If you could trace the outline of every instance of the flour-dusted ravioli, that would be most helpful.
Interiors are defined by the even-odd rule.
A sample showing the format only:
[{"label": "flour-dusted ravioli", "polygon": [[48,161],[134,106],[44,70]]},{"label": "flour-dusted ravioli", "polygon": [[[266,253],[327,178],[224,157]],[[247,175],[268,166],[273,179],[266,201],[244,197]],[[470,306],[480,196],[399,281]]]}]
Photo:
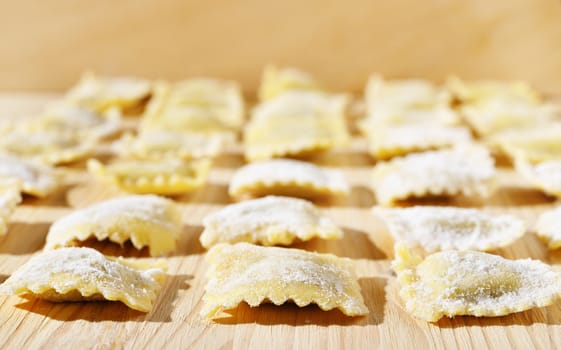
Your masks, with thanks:
[{"label": "flour-dusted ravioli", "polygon": [[52,167],[29,160],[24,159],[10,155],[0,154],[0,179],[5,180],[14,180],[19,183],[21,192],[39,197],[44,197],[53,192],[60,186],[61,178],[60,174],[55,171]]},{"label": "flour-dusted ravioli", "polygon": [[494,134],[508,130],[517,129],[526,129],[535,127],[545,123],[549,123],[555,120],[558,116],[560,111],[558,106],[551,104],[535,104],[524,101],[514,101],[497,99],[478,104],[461,106],[460,112],[477,134],[483,136]]},{"label": "flour-dusted ravioli", "polygon": [[307,198],[315,198],[336,195],[347,195],[350,191],[349,186],[342,173],[336,170],[319,167],[311,163],[296,160],[282,159],[272,159],[274,160],[261,161],[248,164],[238,169],[231,180],[228,191],[230,195],[235,197],[247,195],[252,196],[263,196],[268,194]]},{"label": "flour-dusted ravioli", "polygon": [[515,159],[515,169],[521,174],[537,188],[547,194],[561,198],[561,160],[554,160],[542,162],[537,164],[533,164],[523,159]]},{"label": "flour-dusted ravioli", "polygon": [[267,65],[263,73],[261,84],[259,88],[258,94],[260,101],[265,101],[271,99],[288,91],[303,90],[311,90],[320,91],[322,88],[318,81],[307,72],[295,68],[287,67],[279,68],[273,65]]},{"label": "flour-dusted ravioli", "polygon": [[133,309],[145,312],[150,312],[165,277],[164,269],[167,267],[164,261],[153,262],[147,261],[133,261],[120,258],[116,259],[109,259],[94,249],[70,247],[54,250],[44,251],[34,256],[7,279],[0,287],[0,293],[11,295],[32,295],[38,298],[56,302],[100,301],[104,300],[121,302]]},{"label": "flour-dusted ravioli", "polygon": [[301,199],[277,196],[267,196],[267,197],[251,200],[229,205],[214,213],[208,215],[203,219],[204,229],[201,235],[200,240],[203,247],[208,248],[219,243],[233,243],[240,242],[259,243],[265,245],[290,245],[297,239],[301,241],[306,241],[316,237],[324,239],[341,239],[344,233],[327,217],[322,215],[312,203]]},{"label": "flour-dusted ravioli", "polygon": [[8,229],[8,224],[9,220],[15,209],[22,199],[20,192],[19,184],[15,181],[11,180],[2,180],[0,183],[0,236],[5,235]]},{"label": "flour-dusted ravioli", "polygon": [[448,105],[450,98],[450,93],[445,89],[437,86],[427,80],[415,79],[391,80],[386,80],[378,74],[374,74],[369,79],[365,93],[365,97],[369,114],[377,111],[386,111],[395,109],[416,108],[422,109],[439,105]]},{"label": "flour-dusted ravioli", "polygon": [[204,159],[191,161],[186,161],[175,159],[166,159],[158,161],[146,160],[141,160],[123,161],[116,163],[105,165],[94,159],[90,159],[87,164],[89,172],[102,181],[107,181],[128,192],[143,194],[157,194],[172,195],[183,194],[194,190],[202,186],[206,181],[211,164],[209,160]]},{"label": "flour-dusted ravioli", "polygon": [[549,249],[557,249],[561,247],[561,206],[559,206],[541,214],[536,224],[536,232],[537,236],[541,239],[547,244]]},{"label": "flour-dusted ravioli", "polygon": [[101,139],[118,133],[122,128],[121,112],[115,108],[108,110],[103,114],[87,108],[75,105],[64,103],[58,103],[51,106],[37,118],[33,118],[26,127],[33,130],[49,130],[61,132],[72,132],[77,134],[81,137],[91,137],[97,139]]},{"label": "flour-dusted ravioli", "polygon": [[19,157],[39,161],[43,163],[54,165],[73,162],[84,158],[92,152],[96,141],[92,138],[84,138],[80,135],[70,132],[64,132],[49,130],[26,131],[19,129],[12,132],[5,134],[0,137],[0,151]]},{"label": "flour-dusted ravioli", "polygon": [[458,250],[491,250],[506,246],[518,239],[525,233],[525,222],[511,215],[498,215],[494,216],[475,209],[448,207],[424,206],[416,206],[408,208],[374,208],[374,212],[383,218],[391,235],[396,242],[403,241],[413,247],[420,247],[425,251],[431,253],[436,251],[453,249]]},{"label": "flour-dusted ravioli", "polygon": [[490,194],[495,182],[495,172],[494,161],[487,150],[483,147],[474,145],[461,145],[452,149],[410,154],[400,158],[395,158],[390,161],[378,164],[374,170],[374,187],[378,201],[382,205],[391,205],[398,201],[413,198],[436,196],[452,196],[457,194],[486,196]]},{"label": "flour-dusted ravioli", "polygon": [[489,143],[513,159],[522,159],[531,162],[541,162],[551,160],[561,160],[561,123],[544,123],[535,127],[531,128],[512,130],[504,132],[494,135],[489,139]]},{"label": "flour-dusted ravioli", "polygon": [[375,158],[383,160],[398,156],[402,156],[409,153],[436,149],[449,148],[455,145],[471,142],[472,138],[468,129],[458,126],[459,127],[441,125],[423,124],[409,124],[398,126],[384,126],[380,124],[369,126],[362,126],[369,139],[369,151]]},{"label": "flour-dusted ravioli", "polygon": [[315,303],[324,311],[336,308],[348,316],[361,316],[369,312],[363,301],[352,260],[331,255],[308,252],[303,250],[273,247],[261,247],[246,243],[238,243],[234,245],[220,244],[212,247],[205,257],[210,265],[201,314],[209,318],[214,318],[223,310],[233,309],[243,302],[255,307],[265,302],[271,302],[278,306],[290,300],[300,307]]},{"label": "flour-dusted ravioli", "polygon": [[332,148],[346,143],[349,139],[345,119],[345,110],[348,103],[347,97],[343,95],[331,95],[319,92],[299,91],[290,91],[260,104],[253,110],[251,122],[246,127],[244,136],[246,158],[251,161],[280,157],[291,157],[307,155]]},{"label": "flour-dusted ravioli", "polygon": [[215,156],[220,152],[225,140],[217,135],[207,135],[201,134],[170,131],[155,131],[151,132],[145,132],[135,136],[129,133],[124,135],[121,139],[114,143],[114,148],[119,155],[130,158],[152,160],[157,160],[167,158],[172,158],[188,160],[194,158],[202,158]]},{"label": "flour-dusted ravioli", "polygon": [[506,100],[522,102],[536,103],[540,102],[541,98],[538,92],[531,87],[527,83],[520,81],[509,81],[511,82],[488,80],[483,80],[466,82],[457,77],[453,76],[448,78],[447,83],[448,88],[458,100],[464,103],[468,103],[472,104],[490,100]]},{"label": "flour-dusted ravioli", "polygon": [[120,244],[130,241],[136,249],[141,249],[148,246],[151,256],[158,256],[167,254],[175,250],[176,242],[182,227],[181,214],[173,201],[154,195],[133,195],[105,201],[83,209],[77,210],[53,223],[50,228],[46,238],[45,249],[54,249],[67,246],[73,246],[92,238],[100,241],[107,240]]},{"label": "flour-dusted ravioli", "polygon": [[406,310],[415,317],[434,323],[444,316],[451,317],[461,315],[484,316],[500,316],[533,308],[551,305],[561,296],[561,275],[542,262],[530,259],[518,260],[508,260],[496,255],[474,251],[446,251],[433,254],[423,259],[413,254],[405,244],[397,244],[396,249],[396,258],[392,264],[401,285],[400,295],[404,302]]},{"label": "flour-dusted ravioli", "polygon": [[168,130],[204,133],[222,133],[238,129],[244,123],[244,104],[240,89],[236,83],[214,79],[193,79],[173,84],[159,83],[154,90],[154,96],[150,102],[140,124],[140,131]]},{"label": "flour-dusted ravioli", "polygon": [[71,103],[99,111],[103,111],[115,107],[123,110],[137,106],[150,95],[152,87],[150,82],[142,79],[127,77],[100,77],[90,72],[86,72],[82,77],[78,84],[71,89],[66,96],[66,100]]},{"label": "flour-dusted ravioli", "polygon": [[398,126],[411,124],[448,125],[453,126],[461,123],[461,118],[457,112],[447,105],[437,105],[420,108],[405,108],[399,107],[385,108],[379,108],[372,111],[368,111],[368,116],[359,122],[358,126],[363,132],[371,127],[371,125]]}]

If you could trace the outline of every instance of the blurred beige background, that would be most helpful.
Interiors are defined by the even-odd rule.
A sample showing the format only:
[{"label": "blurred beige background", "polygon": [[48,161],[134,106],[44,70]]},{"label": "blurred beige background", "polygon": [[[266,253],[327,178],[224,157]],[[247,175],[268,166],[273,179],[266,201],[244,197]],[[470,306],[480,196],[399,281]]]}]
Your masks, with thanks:
[{"label": "blurred beige background", "polygon": [[307,1],[292,0],[278,1],[240,0],[193,1],[101,0],[96,1],[52,0],[26,1],[4,2],[0,16],[0,30],[3,39],[0,54],[0,91],[48,91],[65,89],[75,82],[83,70],[90,69],[103,74],[144,76],[150,78],[178,79],[206,75],[239,80],[248,94],[255,90],[263,65],[269,62],[294,65],[311,71],[333,89],[361,91],[369,73],[377,71],[393,77],[417,76],[440,81],[452,72],[466,78],[526,79],[546,92],[561,94],[561,2],[557,0],[409,0],[387,1],[352,0],[342,1],[315,0]]}]

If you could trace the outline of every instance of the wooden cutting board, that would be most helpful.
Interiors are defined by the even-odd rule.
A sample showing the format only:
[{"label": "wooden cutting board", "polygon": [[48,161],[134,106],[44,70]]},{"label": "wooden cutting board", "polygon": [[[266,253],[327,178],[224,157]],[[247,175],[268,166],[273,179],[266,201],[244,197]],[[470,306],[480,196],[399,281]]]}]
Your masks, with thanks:
[{"label": "wooden cutting board", "polygon": [[[227,192],[229,180],[236,168],[243,164],[240,146],[216,160],[207,185],[194,193],[176,198],[183,212],[184,228],[176,251],[169,259],[169,275],[152,312],[145,314],[132,310],[117,302],[75,303],[57,304],[39,300],[0,296],[0,349],[61,348],[83,349],[88,348],[168,348],[172,349],[217,348],[257,349],[278,348],[320,349],[413,348],[511,348],[532,349],[561,348],[561,302],[549,307],[496,318],[455,317],[431,324],[411,318],[402,308],[389,258],[381,249],[380,238],[385,229],[369,210],[376,200],[369,184],[373,161],[367,154],[365,141],[357,137],[349,148],[316,158],[316,163],[340,167],[353,186],[351,196],[322,206],[322,210],[344,228],[345,236],[342,241],[328,242],[318,240],[297,245],[298,247],[351,258],[355,261],[364,299],[371,313],[367,317],[349,318],[336,311],[325,312],[314,306],[299,308],[293,305],[250,307],[244,305],[211,322],[199,317],[207,267],[204,258],[205,251],[198,242],[203,217],[230,202]],[[45,199],[26,198],[13,215],[8,234],[0,239],[0,283],[33,254],[41,250],[50,224],[73,210],[120,194],[118,190],[95,182],[85,171],[84,162],[68,167],[68,177],[62,190]],[[496,252],[508,258],[536,258],[559,267],[561,252],[548,252],[543,245],[531,232],[538,214],[554,206],[556,201],[529,187],[507,164],[499,166],[499,186],[495,194],[485,200],[460,198],[438,204],[478,207],[493,213],[512,213],[526,220],[530,229],[526,236],[511,246]],[[38,111],[53,97],[42,95],[2,95],[0,99],[0,116],[15,117],[30,115]],[[126,246],[122,249],[108,244],[98,246],[106,253],[123,253],[135,256],[143,255]],[[100,156],[108,157],[102,148]]]}]

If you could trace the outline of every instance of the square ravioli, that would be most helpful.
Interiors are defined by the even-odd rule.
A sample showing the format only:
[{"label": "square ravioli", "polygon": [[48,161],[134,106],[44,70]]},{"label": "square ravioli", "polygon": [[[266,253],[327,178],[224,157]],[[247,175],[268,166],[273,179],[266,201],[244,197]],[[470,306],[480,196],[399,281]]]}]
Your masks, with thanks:
[{"label": "square ravioli", "polygon": [[276,196],[268,196],[263,198],[248,200],[239,203],[228,205],[222,209],[205,217],[203,221],[204,227],[200,240],[203,247],[208,248],[219,243],[235,243],[239,242],[258,243],[265,245],[290,245],[297,239],[301,241],[306,241],[316,237],[324,239],[340,239],[343,235],[342,230],[335,225],[332,220],[325,216],[322,216],[318,209],[310,202],[300,199]]},{"label": "square ravioli", "polygon": [[102,113],[83,107],[62,102],[57,102],[47,107],[46,110],[36,117],[20,122],[15,122],[3,126],[11,132],[21,132],[32,133],[51,132],[57,134],[66,134],[75,135],[81,139],[90,139],[97,140],[112,136],[118,133],[123,128],[121,114],[119,110],[114,108]]},{"label": "square ravioli", "polygon": [[388,206],[402,200],[434,196],[452,196],[458,194],[488,196],[495,185],[495,173],[494,160],[484,147],[476,145],[462,145],[451,149],[411,154],[401,158],[395,158],[387,162],[379,163],[374,170],[374,187],[378,201],[381,205]]},{"label": "square ravioli", "polygon": [[512,159],[516,158],[535,163],[552,160],[561,160],[561,123],[557,122],[553,123],[544,123],[531,128],[512,130],[499,133],[489,138],[489,143],[507,155]]},{"label": "square ravioli", "polygon": [[382,208],[378,207],[373,209],[374,213],[380,216],[385,222],[392,237],[395,242],[403,242],[412,247],[420,247],[426,252],[430,253],[443,250],[477,250],[484,251],[491,250],[509,245],[524,235],[525,231],[525,222],[511,215],[491,215],[476,209],[467,208],[427,206],[416,206],[408,208]]},{"label": "square ravioli", "polygon": [[430,108],[436,106],[445,106],[449,104],[451,96],[449,92],[445,89],[437,86],[427,80],[416,79],[386,80],[380,75],[374,74],[369,79],[366,87],[365,96],[368,114],[383,113],[387,111],[403,109],[421,109]]},{"label": "square ravioli", "polygon": [[123,110],[137,106],[150,96],[152,87],[150,82],[142,79],[127,77],[100,77],[91,72],[87,72],[82,77],[78,84],[71,89],[67,94],[65,98],[67,102],[98,111],[104,111],[114,107]]},{"label": "square ravioli", "polygon": [[521,174],[535,187],[549,195],[561,198],[561,160],[552,160],[534,164],[522,159],[515,159],[515,169]]},{"label": "square ravioli", "polygon": [[465,104],[467,103],[472,104],[479,103],[491,100],[504,100],[533,103],[538,103],[542,100],[538,92],[526,83],[521,81],[513,81],[483,80],[466,82],[455,76],[451,76],[447,80],[446,84],[448,88],[452,93],[456,99]]},{"label": "square ravioli", "polygon": [[322,88],[318,81],[310,74],[302,70],[290,67],[286,67],[280,68],[273,65],[267,65],[264,70],[258,92],[259,100],[264,101],[274,98],[288,91],[321,91]]},{"label": "square ravioli", "polygon": [[166,266],[165,262],[131,261],[120,258],[116,259],[109,259],[94,249],[86,248],[63,248],[61,249],[41,252],[30,259],[10,276],[0,287],[0,293],[10,295],[32,295],[38,298],[54,302],[70,302],[93,301],[119,301],[136,310],[148,313],[152,308],[165,277],[164,270]]},{"label": "square ravioli", "polygon": [[342,173],[336,170],[319,167],[311,163],[296,160],[284,159],[275,159],[251,163],[241,167],[235,172],[228,189],[229,194],[234,197],[247,196],[281,195],[304,198],[321,198],[336,195],[347,195],[350,191],[349,186]]},{"label": "square ravioli", "polygon": [[20,129],[16,129],[9,133],[3,135],[0,139],[0,152],[7,153],[17,157],[38,161],[47,164],[56,165],[69,163],[80,160],[88,156],[93,150],[97,140],[89,135],[84,138],[83,136],[70,131],[41,130],[33,131],[27,131]]},{"label": "square ravioli", "polygon": [[0,236],[5,235],[8,230],[8,224],[9,220],[15,209],[22,199],[21,197],[19,185],[16,181],[4,180],[0,182]]},{"label": "square ravioli", "polygon": [[349,317],[365,315],[369,312],[363,300],[352,261],[347,258],[340,258],[330,254],[319,254],[296,249],[257,246],[246,243],[238,243],[234,245],[220,244],[215,246],[207,253],[206,258],[210,265],[201,314],[209,318],[214,318],[223,310],[233,309],[243,302],[255,307],[265,302],[271,302],[278,306],[290,300],[301,308],[312,303],[326,311],[336,308]]},{"label": "square ravioli", "polygon": [[62,180],[60,174],[56,170],[49,166],[33,161],[24,159],[14,156],[0,153],[0,179],[3,181],[16,181],[19,185],[20,189],[22,193],[29,194],[38,197],[45,197],[59,188]]},{"label": "square ravioli", "polygon": [[151,256],[158,256],[167,254],[175,250],[176,242],[182,227],[181,215],[174,202],[165,198],[153,195],[133,195],[105,201],[83,209],[76,210],[70,214],[57,220],[51,225],[46,238],[45,249],[53,249],[75,245],[94,237],[97,241],[107,240],[121,245],[129,240],[138,250],[148,246]]},{"label": "square ravioli", "polygon": [[404,126],[412,124],[423,125],[432,125],[453,126],[461,124],[461,118],[457,112],[447,105],[438,105],[421,108],[397,107],[378,108],[372,111],[368,111],[368,116],[358,123],[359,128],[365,135],[370,128],[380,126]]},{"label": "square ravioli", "polygon": [[101,181],[112,183],[123,190],[131,193],[146,194],[178,195],[190,192],[204,185],[206,181],[210,168],[211,162],[205,159],[200,160],[186,161],[175,159],[163,159],[158,161],[146,160],[141,160],[123,161],[116,163],[105,165],[95,159],[90,159],[87,164],[88,171]]},{"label": "square ravioli", "polygon": [[253,110],[251,122],[246,126],[244,135],[246,159],[252,161],[280,157],[295,157],[308,155],[329,149],[335,146],[344,144],[349,140],[345,119],[345,111],[348,100],[344,95],[331,95],[315,92],[291,91],[262,103]]},{"label": "square ravioli", "polygon": [[398,126],[386,126],[380,125],[362,126],[369,140],[369,153],[377,159],[386,160],[398,156],[402,156],[410,153],[438,149],[449,148],[459,144],[469,143],[472,139],[470,131],[467,128],[441,125],[409,124]]},{"label": "square ravioli", "polygon": [[547,244],[549,249],[557,249],[561,247],[561,206],[558,206],[541,214],[536,224],[536,234],[541,240]]},{"label": "square ravioli", "polygon": [[213,157],[219,154],[225,140],[217,135],[207,135],[195,133],[168,131],[154,131],[152,132],[145,132],[135,136],[129,133],[125,134],[122,138],[113,144],[113,148],[121,157],[145,160],[174,159],[172,158],[187,160],[200,158]]},{"label": "square ravioli", "polygon": [[215,79],[205,79],[201,78],[183,81],[174,84],[160,83],[155,88],[154,95],[147,108],[142,118],[140,129],[143,133],[145,131],[164,130],[183,131],[195,133],[222,133],[239,129],[244,121],[244,104],[240,89],[236,83]]},{"label": "square ravioli", "polygon": [[540,261],[531,259],[509,260],[496,255],[474,251],[448,251],[435,253],[423,259],[414,255],[405,244],[397,244],[396,249],[396,259],[391,263],[401,286],[400,295],[408,312],[415,317],[430,322],[436,322],[444,316],[451,317],[460,315],[485,316],[501,316],[534,308],[547,306],[552,304],[561,297],[561,275]]},{"label": "square ravioli", "polygon": [[524,130],[555,121],[559,113],[559,107],[551,104],[534,104],[523,101],[513,101],[496,99],[477,104],[460,106],[459,110],[468,123],[477,134],[481,136],[486,136],[509,130],[513,130],[520,129]]}]

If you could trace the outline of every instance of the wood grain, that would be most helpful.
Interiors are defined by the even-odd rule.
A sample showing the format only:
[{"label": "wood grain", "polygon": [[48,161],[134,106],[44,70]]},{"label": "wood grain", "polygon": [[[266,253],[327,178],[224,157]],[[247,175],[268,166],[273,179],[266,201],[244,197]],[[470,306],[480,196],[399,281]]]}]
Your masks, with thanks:
[{"label": "wood grain", "polygon": [[[384,232],[383,226],[370,212],[370,207],[375,204],[375,198],[368,186],[373,162],[366,152],[365,141],[357,137],[350,147],[318,158],[316,163],[339,166],[353,185],[350,197],[322,206],[323,211],[345,229],[345,238],[339,242],[317,240],[299,244],[300,248],[332,253],[352,258],[356,263],[363,295],[371,313],[364,318],[347,318],[337,311],[325,312],[313,306],[300,309],[294,305],[250,307],[243,305],[213,322],[201,319],[199,315],[207,265],[204,261],[204,250],[198,242],[202,218],[230,201],[227,194],[228,181],[241,162],[240,146],[219,158],[211,172],[208,185],[194,193],[176,198],[183,212],[184,228],[176,252],[169,259],[169,275],[152,313],[142,314],[116,302],[80,303],[57,304],[39,300],[0,296],[0,349],[71,348],[110,349],[114,348],[225,349],[319,349],[416,348],[420,349],[489,348],[549,349],[561,347],[561,302],[548,307],[497,318],[458,317],[431,324],[413,319],[402,308],[389,259],[378,244]],[[76,209],[119,194],[117,190],[94,182],[84,170],[81,163],[69,168],[65,188],[44,200],[26,198],[14,215],[7,235],[0,238],[0,281],[4,280],[33,254],[42,249],[47,230],[52,222]],[[532,189],[507,166],[499,169],[500,183],[498,191],[486,200],[459,198],[441,204],[480,207],[492,213],[511,212],[526,220],[531,228],[538,214],[554,205],[556,201]],[[508,258],[538,258],[560,269],[561,252],[548,252],[530,231],[525,237],[511,246],[496,252]],[[21,109],[31,114],[34,105],[37,110],[51,97],[28,95],[18,99],[0,98],[0,111],[22,104]],[[141,255],[129,246],[122,248],[103,244],[104,252]]]},{"label": "wood grain", "polygon": [[376,1],[363,0],[333,1],[318,0],[300,1],[218,0],[214,1],[178,0],[100,0],[95,2],[68,0],[21,1],[5,2],[0,13],[0,31],[3,35],[0,50],[0,89],[7,91],[63,91],[75,82],[83,70],[88,69],[111,75],[131,74],[153,78],[178,79],[201,75],[237,79],[249,94],[255,91],[263,65],[270,62],[295,65],[311,71],[334,89],[361,91],[368,74],[377,71],[393,77],[415,76],[442,81],[448,74],[455,73],[468,79],[475,78],[524,79],[549,92],[561,93],[561,3],[557,0],[427,0],[420,3],[416,0]]}]

